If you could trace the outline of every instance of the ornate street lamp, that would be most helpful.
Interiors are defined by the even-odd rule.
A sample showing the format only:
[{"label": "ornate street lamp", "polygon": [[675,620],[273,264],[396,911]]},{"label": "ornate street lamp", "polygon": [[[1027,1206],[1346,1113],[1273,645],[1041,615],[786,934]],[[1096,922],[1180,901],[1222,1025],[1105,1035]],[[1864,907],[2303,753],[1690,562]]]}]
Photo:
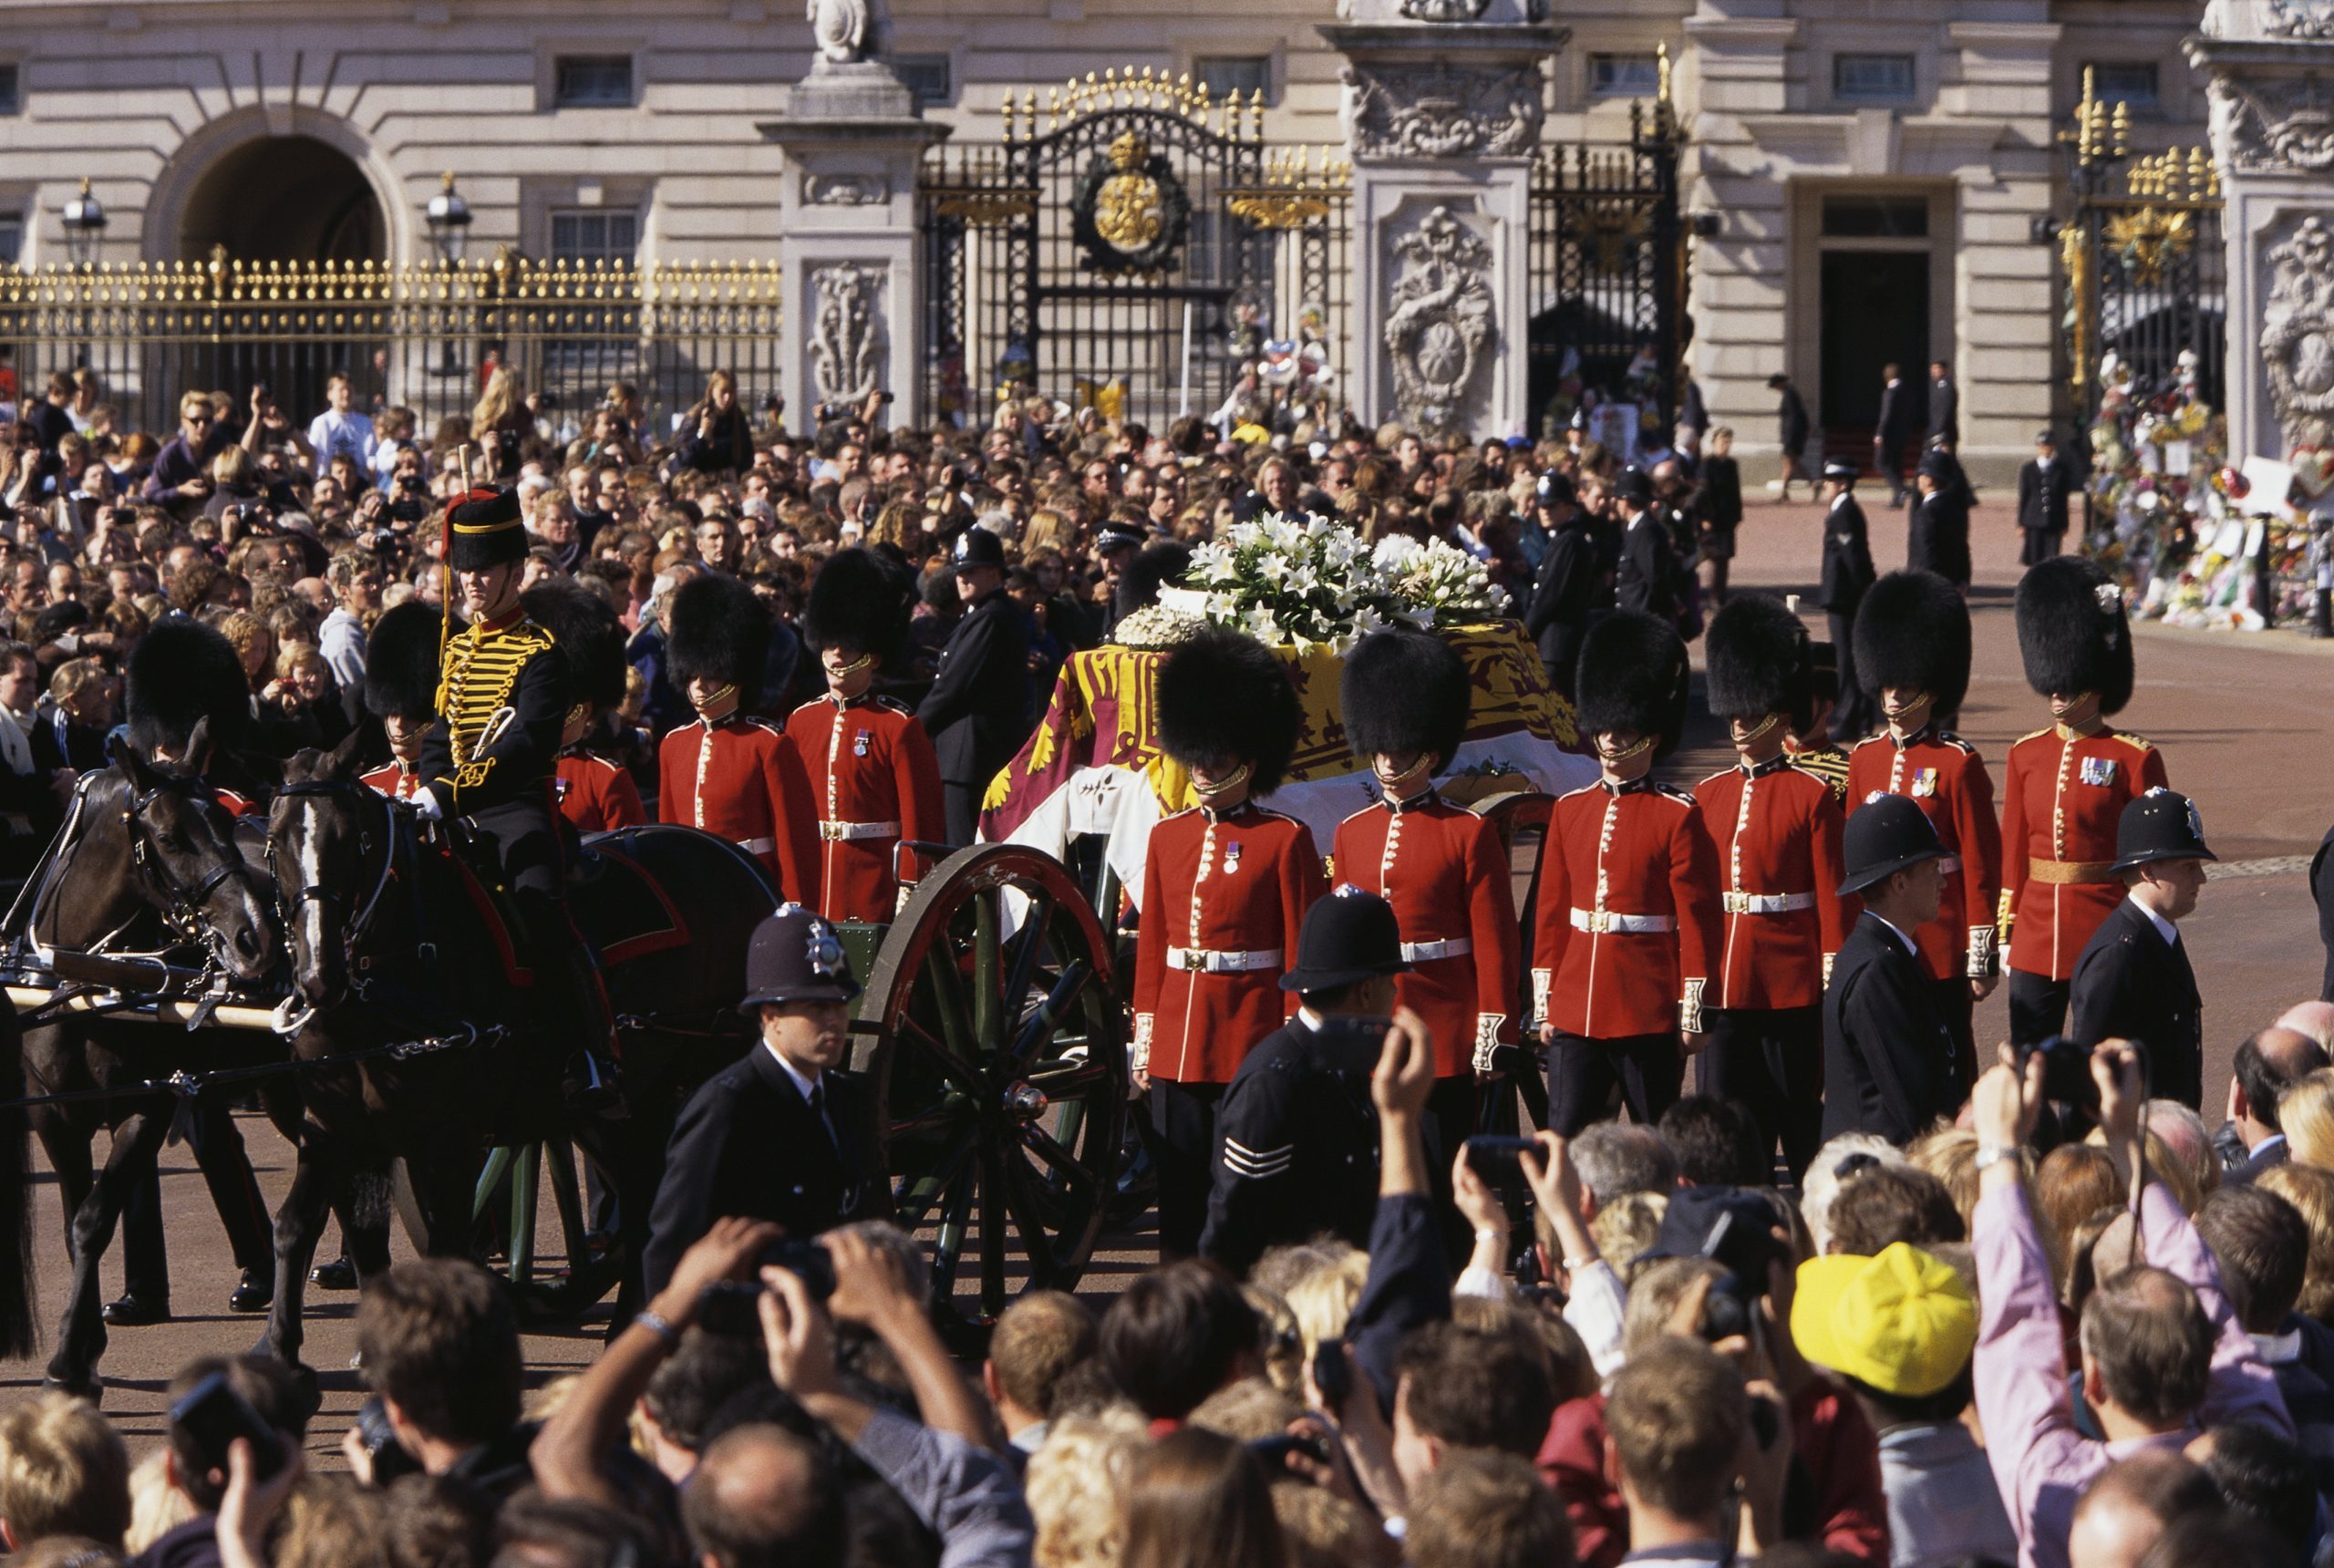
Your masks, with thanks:
[{"label": "ornate street lamp", "polygon": [[449,266],[459,266],[462,261],[472,215],[464,199],[455,188],[455,175],[449,170],[443,173],[441,191],[429,201],[425,210],[427,227],[442,260]]},{"label": "ornate street lamp", "polygon": [[92,193],[90,181],[85,177],[80,181],[77,195],[64,203],[59,215],[68,256],[76,266],[94,263],[99,253],[104,232],[109,220],[100,201]]}]

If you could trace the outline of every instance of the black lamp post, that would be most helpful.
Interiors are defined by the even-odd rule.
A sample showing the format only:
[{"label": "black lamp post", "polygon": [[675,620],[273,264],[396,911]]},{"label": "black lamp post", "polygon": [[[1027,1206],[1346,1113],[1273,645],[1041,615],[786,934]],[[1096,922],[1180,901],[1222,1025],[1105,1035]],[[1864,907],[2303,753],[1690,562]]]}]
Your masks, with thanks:
[{"label": "black lamp post", "polygon": [[65,202],[59,214],[68,257],[77,267],[94,264],[101,247],[104,232],[109,220],[100,201],[92,193],[90,181],[85,177],[80,181],[77,194]]}]

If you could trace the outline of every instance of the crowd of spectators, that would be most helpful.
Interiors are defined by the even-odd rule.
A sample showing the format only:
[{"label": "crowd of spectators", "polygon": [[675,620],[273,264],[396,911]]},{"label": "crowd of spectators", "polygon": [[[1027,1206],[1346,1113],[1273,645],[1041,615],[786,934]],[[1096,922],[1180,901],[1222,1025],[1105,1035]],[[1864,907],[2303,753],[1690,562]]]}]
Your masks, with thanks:
[{"label": "crowd of spectators", "polygon": [[[1534,1218],[1513,1241],[1504,1195],[1461,1154],[1439,1200],[1427,1152],[1432,1047],[1414,1015],[1398,1014],[1369,1085],[1383,1151],[1368,1249],[1325,1240],[1272,1248],[1243,1280],[1204,1260],[1168,1261],[1105,1298],[1029,1293],[998,1320],[976,1369],[955,1357],[930,1314],[927,1264],[913,1239],[878,1221],[829,1232],[811,1267],[758,1221],[718,1221],[589,1370],[544,1383],[529,1373],[507,1291],[468,1261],[406,1261],[367,1286],[356,1327],[370,1400],[335,1449],[284,1369],[261,1358],[205,1357],[171,1380],[173,1398],[223,1380],[284,1461],[191,1416],[141,1457],[90,1403],[45,1393],[0,1413],[0,1542],[25,1564],[359,1568],[944,1565],[947,1568],[1568,1568],[1572,1564],[2017,1564],[2019,1568],[2174,1568],[2322,1563],[2334,1539],[2334,1176],[2281,1113],[2334,1099],[2334,1006],[2308,1003],[2245,1043],[2216,1135],[2182,1108],[2143,1099],[2138,1054],[2115,1041],[2092,1055],[2087,1139],[2044,1099],[2044,1060],[2002,1054],[1959,1116],[1901,1149],[1858,1133],[1824,1148],[1800,1192],[1767,1186],[1729,1106],[1689,1098],[1654,1127],[1601,1122],[1569,1142],[1543,1133],[1515,1167]],[[1453,1209],[1473,1246],[1455,1275],[1447,1242]]]}]

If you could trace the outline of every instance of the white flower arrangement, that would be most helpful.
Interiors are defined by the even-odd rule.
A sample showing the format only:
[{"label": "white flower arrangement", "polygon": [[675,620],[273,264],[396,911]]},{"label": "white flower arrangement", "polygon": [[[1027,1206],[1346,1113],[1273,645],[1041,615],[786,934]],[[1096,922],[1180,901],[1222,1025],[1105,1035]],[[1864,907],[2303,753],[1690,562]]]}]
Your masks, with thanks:
[{"label": "white flower arrangement", "polygon": [[1407,536],[1391,536],[1370,548],[1353,529],[1321,517],[1270,515],[1234,526],[1220,538],[1196,549],[1183,585],[1203,597],[1205,618],[1244,631],[1268,644],[1327,645],[1341,650],[1368,633],[1397,623],[1428,629],[1498,620],[1508,614],[1508,598],[1473,557],[1438,541],[1422,543]]}]

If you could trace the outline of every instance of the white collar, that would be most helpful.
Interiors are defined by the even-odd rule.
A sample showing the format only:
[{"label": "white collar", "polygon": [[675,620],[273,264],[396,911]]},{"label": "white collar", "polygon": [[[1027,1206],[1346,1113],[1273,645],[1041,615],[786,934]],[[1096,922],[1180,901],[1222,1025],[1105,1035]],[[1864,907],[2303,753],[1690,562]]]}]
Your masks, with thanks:
[{"label": "white collar", "polygon": [[807,1078],[766,1039],[761,1044],[792,1083],[807,1105],[811,1096],[822,1085],[823,1074]]},{"label": "white collar", "polygon": [[1308,1028],[1317,1033],[1324,1028],[1327,1021],[1326,1016],[1308,1005],[1300,1004],[1296,1017]]},{"label": "white collar", "polygon": [[1853,490],[1843,490],[1831,502],[1829,510],[1836,511],[1842,503],[1849,500],[1853,495]]},{"label": "white collar", "polygon": [[2280,1130],[2269,1134],[2257,1143],[2251,1145],[2247,1151],[2249,1156],[2257,1157],[2267,1152],[2272,1151],[2286,1142],[2286,1137]]},{"label": "white collar", "polygon": [[1917,957],[1918,950],[1917,945],[1911,935],[1887,920],[1867,906],[1865,913],[1869,913],[1890,930],[1905,946]]},{"label": "white collar", "polygon": [[2178,934],[2175,925],[2132,894],[2127,892],[2127,902],[2139,910],[2154,927],[2168,946],[2178,946]]}]

